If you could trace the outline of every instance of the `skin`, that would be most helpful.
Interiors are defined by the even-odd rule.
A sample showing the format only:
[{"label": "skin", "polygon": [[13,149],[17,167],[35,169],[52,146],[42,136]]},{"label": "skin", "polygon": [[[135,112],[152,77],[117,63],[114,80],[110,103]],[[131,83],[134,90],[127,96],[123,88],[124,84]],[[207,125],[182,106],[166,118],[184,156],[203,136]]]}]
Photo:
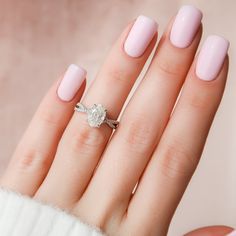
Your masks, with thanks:
[{"label": "skin", "polygon": [[[175,211],[200,159],[209,130],[222,97],[228,72],[228,58],[226,58],[223,66],[216,79],[210,82],[203,81],[197,78],[195,71],[196,59],[195,54],[201,38],[202,28],[201,26],[189,48],[180,49],[175,47],[170,43],[169,36],[172,22],[171,20],[159,44],[148,70],[141,83],[123,112],[119,127],[111,138],[111,129],[104,125],[98,129],[89,127],[84,116],[73,112],[74,106],[82,97],[85,87],[85,82],[71,102],[64,102],[59,99],[56,92],[61,78],[54,84],[44,98],[19,144],[6,171],[1,180],[1,186],[21,193],[44,202],[58,206],[69,211],[85,222],[97,226],[110,235],[154,235],[163,236],[167,234],[170,222]],[[108,109],[110,118],[117,119],[128,95],[134,83],[153,49],[157,39],[156,35],[143,55],[138,58],[132,58],[125,53],[123,47],[126,37],[132,26],[132,21],[123,32],[112,48],[97,76],[82,101],[85,104],[101,103]],[[216,226],[199,229],[191,232],[186,236],[196,236],[225,235],[230,232],[233,228],[222,226]],[[176,106],[172,114],[176,100],[183,85],[183,90]],[[137,181],[139,186],[133,191]]]}]

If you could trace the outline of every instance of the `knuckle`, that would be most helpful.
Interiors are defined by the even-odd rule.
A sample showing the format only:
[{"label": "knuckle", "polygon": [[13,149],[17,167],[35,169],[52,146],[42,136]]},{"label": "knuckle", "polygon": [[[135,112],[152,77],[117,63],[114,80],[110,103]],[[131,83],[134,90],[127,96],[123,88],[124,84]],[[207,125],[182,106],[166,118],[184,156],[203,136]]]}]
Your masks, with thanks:
[{"label": "knuckle", "polygon": [[153,130],[152,129],[150,125],[143,117],[139,117],[135,119],[133,119],[134,121],[129,124],[127,124],[127,127],[124,133],[124,140],[127,144],[130,149],[143,153],[150,147],[151,143],[151,138]]},{"label": "knuckle", "polygon": [[60,122],[60,116],[57,115],[57,113],[53,112],[52,111],[50,108],[45,107],[45,108],[40,110],[38,114],[39,119],[45,123],[51,125],[51,126],[55,126],[59,124]]},{"label": "knuckle", "polygon": [[120,68],[112,68],[108,73],[108,77],[107,75],[108,81],[110,81],[112,84],[113,82],[117,83],[117,82],[119,83],[120,82],[122,83],[127,82],[127,70],[124,70]]},{"label": "knuckle", "polygon": [[185,68],[185,66],[179,64],[179,63],[171,61],[172,60],[157,60],[156,63],[157,67],[160,72],[166,76],[171,77],[181,76],[185,74],[186,73]]},{"label": "knuckle", "polygon": [[38,173],[41,169],[42,171],[48,168],[51,164],[52,159],[50,154],[44,152],[39,150],[36,148],[29,148],[26,150],[20,150],[19,158],[16,158],[17,161],[16,162],[19,168],[23,171],[33,171],[37,170]]},{"label": "knuckle", "polygon": [[172,143],[170,144],[165,144],[165,146],[162,152],[160,160],[161,169],[163,174],[169,178],[174,178],[172,179],[179,178],[187,178],[192,175],[193,170],[197,163],[197,160],[194,160],[193,156],[194,156],[185,146],[185,145],[178,141],[172,141]]},{"label": "knuckle", "polygon": [[94,128],[95,129],[90,128],[87,124],[81,124],[80,128],[73,133],[72,138],[70,141],[72,150],[76,152],[92,152],[90,151],[94,149],[96,150],[101,148],[101,146],[103,146],[106,141],[106,136],[103,130]]},{"label": "knuckle", "polygon": [[211,100],[209,96],[208,95],[203,93],[199,94],[195,94],[193,93],[189,95],[186,100],[191,108],[193,108],[199,110],[205,110],[209,109],[209,103],[210,102],[207,102]]}]

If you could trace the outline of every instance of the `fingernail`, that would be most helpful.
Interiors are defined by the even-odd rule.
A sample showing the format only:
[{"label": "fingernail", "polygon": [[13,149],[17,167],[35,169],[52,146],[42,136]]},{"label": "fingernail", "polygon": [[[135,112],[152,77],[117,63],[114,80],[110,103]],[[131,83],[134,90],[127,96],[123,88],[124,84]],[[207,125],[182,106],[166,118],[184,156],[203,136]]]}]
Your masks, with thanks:
[{"label": "fingernail", "polygon": [[82,84],[85,79],[86,75],[86,71],[84,69],[73,64],[71,65],[70,65],[65,73],[63,78],[58,88],[57,93],[59,98],[64,101],[68,101],[72,100],[78,91]]},{"label": "fingernail", "polygon": [[235,230],[230,233],[225,236],[236,236],[236,230]]},{"label": "fingernail", "polygon": [[154,36],[157,31],[157,27],[158,27],[157,23],[153,20],[145,16],[141,15],[136,20],[132,27],[126,40],[124,44],[124,49],[127,54],[132,57],[138,57],[142,55],[150,43]]},{"label": "fingernail", "polygon": [[187,5],[180,8],[173,23],[170,35],[170,40],[173,45],[179,48],[185,48],[189,46],[192,42],[196,34],[201,23],[202,15],[201,11],[193,6]]},{"label": "fingernail", "polygon": [[196,71],[197,76],[201,79],[206,81],[210,81],[216,78],[221,69],[228,51],[229,46],[229,42],[225,39],[219,36],[213,35],[214,36],[209,36],[204,43],[200,52],[197,60]]}]

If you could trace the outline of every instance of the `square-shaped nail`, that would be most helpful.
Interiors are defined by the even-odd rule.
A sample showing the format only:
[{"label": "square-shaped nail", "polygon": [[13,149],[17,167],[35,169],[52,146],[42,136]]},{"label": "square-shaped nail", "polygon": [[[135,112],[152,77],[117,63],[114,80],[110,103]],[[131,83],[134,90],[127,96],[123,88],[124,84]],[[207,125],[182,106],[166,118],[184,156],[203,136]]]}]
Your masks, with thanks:
[{"label": "square-shaped nail", "polygon": [[181,48],[185,48],[189,46],[192,42],[198,30],[201,23],[202,15],[201,11],[193,6],[187,5],[182,7],[181,7],[178,13],[177,14],[175,19],[173,23],[170,35],[170,40],[172,44],[176,47]]},{"label": "square-shaped nail", "polygon": [[78,91],[82,84],[85,79],[86,75],[86,71],[84,69],[73,64],[71,65],[70,65],[65,73],[63,78],[58,88],[57,93],[59,98],[63,101],[68,101],[72,100]]},{"label": "square-shaped nail", "polygon": [[216,35],[213,35],[208,37],[204,43],[200,52],[198,56],[196,67],[196,73],[199,78],[206,81],[210,81],[216,78],[221,69],[228,51],[229,45],[229,41],[221,37]]},{"label": "square-shaped nail", "polygon": [[137,18],[132,27],[130,31],[124,44],[124,49],[127,54],[132,57],[138,57],[142,55],[150,43],[157,31],[157,27],[158,27],[157,23],[153,20],[145,16],[142,15]]}]

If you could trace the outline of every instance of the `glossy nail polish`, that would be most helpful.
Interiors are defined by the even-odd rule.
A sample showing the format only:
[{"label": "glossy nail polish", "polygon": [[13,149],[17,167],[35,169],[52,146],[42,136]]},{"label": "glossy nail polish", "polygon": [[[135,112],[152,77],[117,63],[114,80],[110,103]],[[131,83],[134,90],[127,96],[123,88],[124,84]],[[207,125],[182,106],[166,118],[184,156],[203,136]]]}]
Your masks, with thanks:
[{"label": "glossy nail polish", "polygon": [[171,43],[176,47],[181,48],[185,48],[189,46],[192,42],[198,30],[201,23],[202,15],[201,11],[193,6],[187,5],[182,7],[181,7],[178,13],[177,14],[171,29],[170,38]]},{"label": "glossy nail polish", "polygon": [[214,36],[209,36],[204,43],[200,52],[198,56],[196,68],[196,73],[199,78],[206,81],[210,81],[216,78],[221,69],[228,51],[229,46],[229,42],[225,39],[219,36],[213,35]]},{"label": "glossy nail polish", "polygon": [[145,16],[142,15],[137,18],[130,31],[124,44],[124,50],[129,56],[134,57],[138,57],[142,55],[150,43],[157,31],[157,27],[158,27],[157,23],[153,20]]},{"label": "glossy nail polish", "polygon": [[82,84],[85,79],[86,75],[86,71],[84,69],[73,64],[71,65],[70,65],[65,73],[63,78],[58,88],[57,93],[59,98],[63,101],[68,101],[72,100],[78,91]]}]

